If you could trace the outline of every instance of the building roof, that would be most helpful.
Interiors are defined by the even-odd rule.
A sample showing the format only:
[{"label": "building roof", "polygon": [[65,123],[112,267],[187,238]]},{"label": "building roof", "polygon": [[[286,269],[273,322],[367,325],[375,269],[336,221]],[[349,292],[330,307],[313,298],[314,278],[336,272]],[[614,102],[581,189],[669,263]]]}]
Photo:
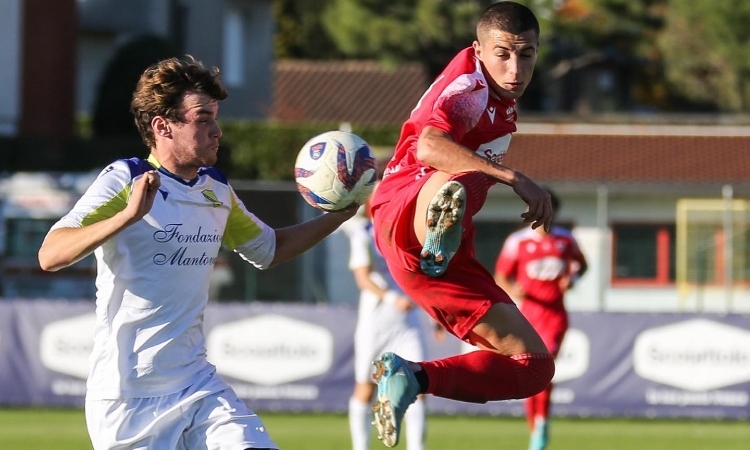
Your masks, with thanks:
[{"label": "building roof", "polygon": [[276,62],[274,82],[274,102],[270,116],[271,120],[285,122],[348,122],[371,125],[397,124],[405,120],[429,84],[426,72],[419,64],[406,64],[390,69],[374,61],[313,61],[281,60]]},{"label": "building roof", "polygon": [[[582,122],[572,123],[553,116],[534,116],[526,117],[522,110],[518,128],[504,162],[536,180],[548,183],[598,184],[603,183],[651,189],[653,185],[714,185],[731,184],[744,186],[743,191],[750,192],[750,123],[746,120],[731,120],[719,117],[701,118],[691,123],[685,116],[619,117],[615,121],[602,115],[596,123]],[[399,124],[405,120],[429,84],[425,71],[417,64],[404,65],[390,70],[375,62],[366,61],[328,62],[279,60],[275,69],[274,102],[270,119],[285,122],[347,122],[363,124]]]},{"label": "building roof", "polygon": [[549,126],[546,133],[538,124],[525,127],[519,124],[519,132],[514,135],[511,146],[504,163],[521,171],[534,179],[564,182],[648,183],[733,184],[750,184],[750,127],[678,126],[671,127],[640,125],[631,127],[584,124],[577,126]]}]

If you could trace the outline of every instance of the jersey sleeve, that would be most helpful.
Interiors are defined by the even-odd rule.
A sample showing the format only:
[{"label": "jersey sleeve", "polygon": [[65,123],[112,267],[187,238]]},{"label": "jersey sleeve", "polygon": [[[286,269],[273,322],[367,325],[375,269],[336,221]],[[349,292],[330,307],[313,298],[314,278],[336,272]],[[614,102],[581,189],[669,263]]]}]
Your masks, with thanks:
[{"label": "jersey sleeve", "polygon": [[504,243],[499,254],[495,264],[495,273],[499,273],[507,277],[515,276],[518,265],[518,255],[519,239],[518,235],[514,233],[509,236]]},{"label": "jersey sleeve", "polygon": [[575,238],[571,238],[573,248],[572,249],[572,257],[580,266],[584,266],[587,264],[586,259],[577,242]]},{"label": "jersey sleeve", "polygon": [[452,139],[457,142],[461,140],[465,134],[476,126],[487,105],[489,94],[486,82],[482,76],[477,73],[465,73],[457,76],[449,82],[435,100],[433,109],[425,125],[435,127],[451,135]]},{"label": "jersey sleeve", "polygon": [[587,261],[571,230],[562,229],[558,232],[566,237],[570,244],[570,249],[569,256],[571,264],[571,270],[575,276],[582,275],[578,273],[582,268],[587,267]]},{"label": "jersey sleeve", "polygon": [[356,217],[347,221],[343,230],[349,239],[350,249],[348,266],[351,271],[361,267],[370,267],[372,264],[372,258],[370,252],[371,237],[370,232],[367,227],[367,221]]},{"label": "jersey sleeve", "polygon": [[50,231],[60,228],[80,228],[114,216],[126,207],[132,186],[132,172],[126,161],[116,161],[103,170],[76,203],[70,212],[60,219],[57,223],[52,226]]},{"label": "jersey sleeve", "polygon": [[241,200],[237,197],[235,192],[231,189],[232,204],[222,242],[227,247],[239,254],[242,258],[261,270],[269,267],[275,255],[276,245],[276,237],[274,229],[263,222],[247,210]]}]

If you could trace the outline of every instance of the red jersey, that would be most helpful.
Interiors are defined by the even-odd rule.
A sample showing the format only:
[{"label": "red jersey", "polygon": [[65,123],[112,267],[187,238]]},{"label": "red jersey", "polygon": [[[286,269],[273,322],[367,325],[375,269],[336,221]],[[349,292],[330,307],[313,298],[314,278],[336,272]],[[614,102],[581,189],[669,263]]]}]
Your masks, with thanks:
[{"label": "red jersey", "polygon": [[426,180],[425,175],[436,170],[421,163],[416,157],[416,148],[419,135],[426,126],[433,126],[449,134],[453,140],[500,165],[508,147],[512,132],[516,131],[516,101],[511,99],[500,99],[492,95],[473,48],[469,47],[458,53],[423,95],[402,128],[393,156],[386,167],[383,178],[371,201],[371,208],[375,209],[380,205],[389,201],[395,193],[418,180]]},{"label": "red jersey", "polygon": [[569,230],[558,227],[554,227],[545,235],[529,228],[512,233],[506,240],[496,262],[495,271],[515,280],[522,288],[525,293],[524,300],[530,300],[547,304],[552,307],[563,308],[563,299],[564,291],[559,284],[563,277],[576,273],[580,267],[585,264],[585,259],[577,243]]}]

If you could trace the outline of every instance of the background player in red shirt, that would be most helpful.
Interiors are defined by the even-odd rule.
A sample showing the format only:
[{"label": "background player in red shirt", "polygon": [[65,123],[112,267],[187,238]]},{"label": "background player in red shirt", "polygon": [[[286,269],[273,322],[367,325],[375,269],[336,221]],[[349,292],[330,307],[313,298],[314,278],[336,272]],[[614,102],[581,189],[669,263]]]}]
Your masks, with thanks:
[{"label": "background player in red shirt", "polygon": [[[495,279],[498,285],[520,302],[520,310],[538,332],[552,355],[557,357],[564,336],[568,328],[568,314],[564,304],[564,293],[573,286],[575,280],[587,271],[587,262],[576,241],[569,230],[553,225],[549,231],[540,227],[535,229],[527,228],[517,231],[508,236],[499,254],[495,267]],[[544,450],[547,445],[552,382],[542,392],[526,399],[525,403],[528,422],[531,430],[530,450]],[[559,200],[553,192],[549,191],[553,209],[553,224],[560,205]]]},{"label": "background player in red shirt", "polygon": [[552,212],[549,193],[520,172],[501,164],[516,126],[516,102],[531,81],[539,46],[539,22],[531,10],[517,2],[503,1],[485,8],[477,23],[477,40],[468,48],[458,53],[423,95],[402,128],[401,135],[382,180],[371,201],[376,241],[393,277],[403,291],[455,336],[478,347],[478,351],[433,361],[412,362],[388,352],[375,362],[378,391],[374,412],[375,426],[386,447],[396,446],[404,413],[420,392],[461,401],[482,403],[489,401],[530,397],[547,387],[554,373],[554,360],[541,339],[510,298],[495,282],[492,274],[476,259],[473,245],[474,227],[472,217],[483,207],[489,188],[498,183],[508,185],[529,207],[520,217],[534,228],[549,228]]}]

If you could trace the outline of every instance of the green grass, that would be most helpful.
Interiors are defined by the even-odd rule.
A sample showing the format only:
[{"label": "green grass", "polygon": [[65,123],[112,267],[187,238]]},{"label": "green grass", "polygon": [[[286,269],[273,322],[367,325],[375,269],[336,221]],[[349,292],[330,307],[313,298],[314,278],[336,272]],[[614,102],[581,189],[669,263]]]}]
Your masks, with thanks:
[{"label": "green grass", "polygon": [[[744,421],[635,420],[615,419],[570,419],[556,418],[552,421],[550,450],[747,450],[750,442],[750,426]],[[82,450],[91,448],[85,430],[83,411],[75,409],[0,409],[0,450]],[[527,432],[524,420],[517,418],[505,418],[462,416],[430,416],[428,420],[427,450],[521,450],[527,447]],[[260,413],[272,436],[283,450],[350,450],[347,418],[343,415],[321,414],[290,414]],[[372,450],[386,449],[374,440]],[[406,449],[403,442],[397,448]]]}]

